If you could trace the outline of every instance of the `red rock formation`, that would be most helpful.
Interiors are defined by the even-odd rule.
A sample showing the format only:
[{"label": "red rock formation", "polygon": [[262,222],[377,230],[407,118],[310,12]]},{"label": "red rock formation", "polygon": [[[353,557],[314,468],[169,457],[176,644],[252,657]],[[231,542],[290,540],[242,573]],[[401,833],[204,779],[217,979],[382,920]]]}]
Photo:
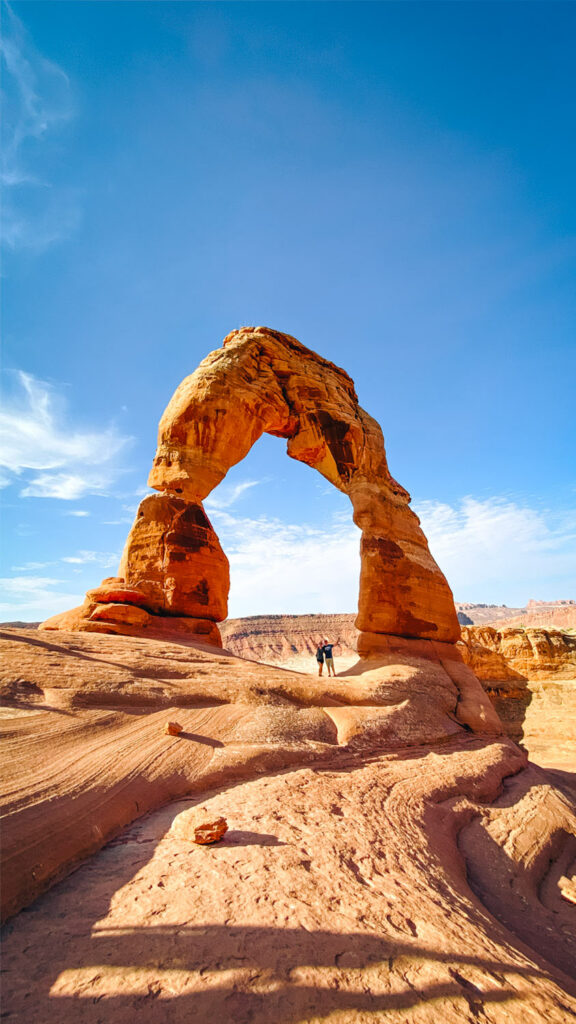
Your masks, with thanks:
[{"label": "red rock formation", "polygon": [[576,637],[556,630],[506,628],[497,630],[487,626],[462,628],[462,640],[457,646],[467,664],[482,682],[509,736],[529,751],[531,758],[548,767],[573,772],[576,756]]},{"label": "red rock formation", "polygon": [[178,815],[171,830],[174,837],[195,843],[199,845],[209,845],[218,841],[228,832],[228,824],[225,817],[212,815],[203,806]]},{"label": "red rock formation", "polygon": [[567,603],[563,605],[547,605],[543,603],[535,607],[520,611],[520,613],[507,616],[498,621],[488,620],[488,624],[494,625],[499,629],[520,627],[525,628],[560,629],[576,629],[576,608],[572,605]]},{"label": "red rock formation", "polygon": [[[127,592],[147,595],[145,604],[127,598],[123,603],[155,615],[158,630],[168,616],[218,621],[225,618],[229,567],[201,503],[264,432],[286,438],[288,455],[317,469],[323,476],[351,498],[354,520],[361,530],[361,569],[357,627],[366,634],[361,653],[370,655],[370,636],[385,634],[453,642],[460,636],[451,590],[430,553],[418,519],[409,507],[410,495],[389,475],[381,427],[359,405],[352,380],[344,371],[303,346],[292,337],[261,327],[236,330],[178,387],[160,422],[157,454],[148,483],[163,494],[143,500],[125,548],[120,569]],[[147,621],[143,613],[99,611],[89,602],[75,617],[53,617],[43,628],[80,628],[82,618],[94,623],[146,628]],[[110,603],[107,595],[98,593],[97,602]]]},{"label": "red rock formation", "polygon": [[496,629],[488,626],[462,627],[462,639],[458,646],[465,661],[472,669],[479,679],[488,681],[511,680],[520,678],[533,680],[554,678],[559,679],[576,679],[576,637],[558,630],[507,628]]}]

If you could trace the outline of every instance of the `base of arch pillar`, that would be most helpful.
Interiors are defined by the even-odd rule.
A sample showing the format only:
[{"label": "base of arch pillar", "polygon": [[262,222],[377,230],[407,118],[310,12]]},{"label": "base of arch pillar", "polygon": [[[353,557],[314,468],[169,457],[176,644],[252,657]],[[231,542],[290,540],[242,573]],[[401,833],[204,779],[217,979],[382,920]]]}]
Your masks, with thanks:
[{"label": "base of arch pillar", "polygon": [[427,658],[434,661],[440,661],[445,658],[461,660],[461,657],[454,643],[431,640],[417,637],[407,637],[390,634],[361,631],[358,636],[357,647],[358,654],[361,659],[380,659],[388,655],[403,655]]},{"label": "base of arch pillar", "polygon": [[153,614],[129,604],[112,603],[106,604],[91,604],[86,601],[83,605],[50,618],[40,625],[40,630],[59,630],[75,632],[89,632],[161,639],[173,642],[182,642],[188,640],[204,643],[222,649],[222,640],[217,624],[211,620],[181,616],[165,616]]}]

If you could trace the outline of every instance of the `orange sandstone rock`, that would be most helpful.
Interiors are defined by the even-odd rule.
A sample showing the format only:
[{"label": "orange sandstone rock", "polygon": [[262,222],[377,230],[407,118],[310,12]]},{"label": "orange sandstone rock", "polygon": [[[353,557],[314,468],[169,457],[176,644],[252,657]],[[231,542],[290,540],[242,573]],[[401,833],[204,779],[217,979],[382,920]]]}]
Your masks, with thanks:
[{"label": "orange sandstone rock", "polygon": [[99,587],[87,591],[86,598],[90,601],[104,603],[119,603],[140,606],[145,606],[149,603],[147,595],[141,591],[128,587],[122,583],[112,584],[105,581]]},{"label": "orange sandstone rock", "polygon": [[538,680],[553,677],[558,679],[576,679],[576,637],[555,629],[531,628],[508,628],[498,629],[488,626],[462,627],[462,639],[458,646],[465,661],[482,681],[502,681],[518,679]]},{"label": "orange sandstone rock", "polygon": [[570,878],[563,876],[559,879],[558,886],[562,896],[566,901],[571,903],[576,904],[576,874],[574,877]]},{"label": "orange sandstone rock", "polygon": [[[169,617],[216,622],[226,619],[229,582],[228,562],[201,504],[232,466],[242,460],[263,432],[286,438],[288,455],[314,468],[351,499],[354,520],[361,530],[361,568],[357,626],[362,635],[358,650],[367,657],[379,647],[370,641],[372,636],[391,635],[453,643],[461,636],[451,590],[431,554],[406,490],[394,480],[388,469],[382,432],[377,422],[359,406],[353,382],[346,372],[305,347],[292,337],[263,327],[247,327],[231,333],[177,389],[160,422],[157,453],[148,483],[162,494],[144,498],[126,543],[118,575],[90,593],[82,611],[52,618],[44,628],[94,628],[98,622],[112,623],[115,630],[168,628]],[[137,608],[156,618],[154,623],[134,614]],[[133,608],[124,614],[110,612],[111,605]],[[94,604],[106,608],[95,612]]]},{"label": "orange sandstone rock", "polygon": [[162,494],[148,496],[140,504],[134,524],[127,539],[120,568],[128,586],[147,595],[147,607],[158,614],[196,617],[219,621],[226,619],[229,584],[229,563],[202,505],[171,496]]},{"label": "orange sandstone rock", "polygon": [[193,841],[197,844],[204,845],[213,843],[219,841],[229,829],[225,817],[219,817],[212,821],[206,821],[195,827]]},{"label": "orange sandstone rock", "polygon": [[195,808],[190,812],[183,812],[175,821],[172,832],[175,837],[201,845],[207,845],[219,841],[229,829],[226,819],[221,816],[216,817],[210,814],[205,807]]},{"label": "orange sandstone rock", "polygon": [[[294,338],[263,327],[236,330],[225,339],[223,347],[210,354],[178,388],[161,419],[157,453],[148,484],[168,494],[176,493],[191,502],[200,503],[265,432],[286,438],[288,455],[313,467],[351,499],[355,523],[362,529],[360,593],[357,623],[359,630],[455,642],[460,635],[452,594],[445,579],[431,555],[417,517],[409,507],[410,497],[388,471],[381,428],[359,405],[353,382],[343,370],[306,348]],[[131,554],[127,549],[122,565],[127,578]]]},{"label": "orange sandstone rock", "polygon": [[57,630],[117,634],[132,636],[149,636],[156,639],[164,638],[169,641],[188,640],[192,639],[218,647],[223,647],[218,626],[212,620],[183,616],[164,616],[149,613],[144,609],[129,604],[123,605],[118,603],[102,604],[86,600],[83,605],[52,617],[41,624],[40,630]]},{"label": "orange sandstone rock", "polygon": [[183,730],[183,726],[177,722],[169,722],[165,724],[165,729],[164,731],[166,735],[177,736],[181,734]]}]

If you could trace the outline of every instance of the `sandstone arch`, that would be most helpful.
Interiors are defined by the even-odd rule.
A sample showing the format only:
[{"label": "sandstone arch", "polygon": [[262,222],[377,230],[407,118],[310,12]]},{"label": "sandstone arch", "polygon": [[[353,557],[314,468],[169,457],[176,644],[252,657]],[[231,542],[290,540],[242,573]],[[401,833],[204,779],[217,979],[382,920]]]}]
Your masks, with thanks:
[{"label": "sandstone arch", "polygon": [[188,632],[218,643],[217,623],[227,617],[228,562],[201,504],[232,466],[240,462],[264,432],[287,439],[288,455],[314,468],[351,499],[354,521],[361,530],[361,569],[357,625],[361,632],[359,652],[365,654],[378,649],[380,636],[410,637],[453,643],[460,635],[452,594],[445,578],[433,558],[406,490],[392,478],[387,463],[382,432],[376,421],[360,407],[353,383],[346,372],[303,346],[296,339],[264,327],[235,330],[179,385],[160,422],[158,448],[148,483],[160,493],[143,499],[125,547],[118,576],[88,594],[84,607],[47,621],[44,628],[72,628],[122,631],[167,629]]}]

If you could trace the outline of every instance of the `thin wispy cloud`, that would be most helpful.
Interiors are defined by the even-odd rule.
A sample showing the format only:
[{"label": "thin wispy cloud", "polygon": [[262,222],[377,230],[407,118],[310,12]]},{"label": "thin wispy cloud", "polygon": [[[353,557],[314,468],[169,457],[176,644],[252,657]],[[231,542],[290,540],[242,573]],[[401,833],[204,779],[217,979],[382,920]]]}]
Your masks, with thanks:
[{"label": "thin wispy cloud", "polygon": [[573,595],[576,580],[576,508],[555,512],[530,507],[502,497],[482,499],[466,497],[456,506],[430,501],[416,505],[415,510],[420,517],[433,554],[447,576],[457,599],[491,603],[524,604],[529,598],[550,599],[569,597]]},{"label": "thin wispy cloud", "polygon": [[11,566],[11,571],[16,572],[20,572],[39,571],[57,563],[50,561],[45,562],[29,561],[20,565]]},{"label": "thin wispy cloud", "polygon": [[[457,599],[522,606],[530,597],[546,599],[573,597],[576,574],[576,514],[569,510],[556,514],[499,497],[479,500],[469,497],[454,505],[432,501],[423,502],[415,506],[435,557],[448,579]],[[353,612],[357,605],[360,564],[359,549],[360,532],[346,513],[338,512],[325,525],[315,526],[285,522],[268,516],[240,517],[220,508],[209,513],[231,564],[230,617],[263,614],[303,614],[309,612]],[[84,596],[67,593],[72,585],[57,577],[29,575],[53,565],[66,566],[74,572],[91,565],[115,571],[120,554],[81,549],[54,562],[29,562],[12,568],[21,575],[0,581],[6,599],[0,610],[3,618],[39,618],[78,604]]]},{"label": "thin wispy cloud", "polygon": [[44,576],[18,576],[0,579],[0,591],[5,597],[0,602],[0,619],[8,620],[36,621],[81,604],[85,596],[81,593],[68,591],[69,584],[59,578]]},{"label": "thin wispy cloud", "polygon": [[[573,596],[576,573],[576,511],[557,514],[532,508],[498,497],[481,500],[467,497],[455,506],[433,501],[420,503],[416,508],[433,554],[453,589],[456,600],[523,605],[530,597],[548,599]],[[346,513],[337,513],[325,526],[315,527],[284,522],[267,517],[242,518],[214,508],[210,514],[231,566],[230,617],[259,614],[354,611],[357,605],[360,566],[359,549],[360,533]]]},{"label": "thin wispy cloud", "polygon": [[3,68],[3,102],[1,180],[4,194],[2,213],[2,241],[8,249],[43,249],[69,236],[78,226],[81,214],[77,190],[69,186],[57,185],[44,170],[43,148],[75,116],[75,103],[70,83],[63,69],[39,53],[25,28],[8,3],[2,4],[3,28],[0,49]]},{"label": "thin wispy cloud", "polygon": [[61,559],[62,562],[75,565],[83,565],[91,563],[99,565],[105,568],[116,568],[120,560],[120,554],[112,552],[100,552],[88,550],[82,550],[71,556],[66,556]]},{"label": "thin wispy cloud", "polygon": [[283,522],[269,517],[241,518],[220,510],[212,510],[211,516],[229,560],[231,573],[230,616],[264,614],[355,611],[358,595],[360,533],[349,517],[334,516],[324,528]]},{"label": "thin wispy cloud", "polygon": [[96,494],[105,492],[117,473],[116,457],[132,439],[120,435],[113,425],[102,431],[87,431],[76,428],[70,422],[62,397],[54,386],[38,379],[30,374],[19,371],[15,374],[6,375],[16,384],[15,390],[5,396],[0,414],[0,464],[10,482],[24,478],[20,493],[22,497],[44,497],[65,500],[75,500],[87,494]]},{"label": "thin wispy cloud", "polygon": [[247,480],[234,485],[220,484],[210,495],[205,504],[207,511],[226,509],[232,506],[249,490],[254,487],[259,485],[262,481],[254,480]]}]

